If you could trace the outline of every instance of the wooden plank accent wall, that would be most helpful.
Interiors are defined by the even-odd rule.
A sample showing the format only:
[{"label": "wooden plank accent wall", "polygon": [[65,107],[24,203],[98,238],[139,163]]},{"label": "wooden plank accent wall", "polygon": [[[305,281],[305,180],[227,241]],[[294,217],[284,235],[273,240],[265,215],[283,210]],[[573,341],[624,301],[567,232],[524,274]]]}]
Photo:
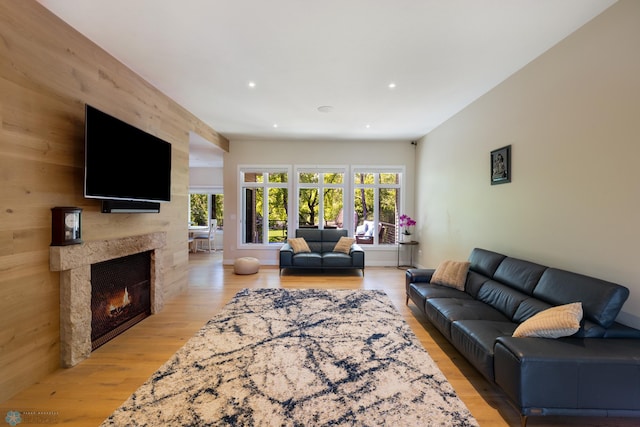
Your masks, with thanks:
[{"label": "wooden plank accent wall", "polygon": [[[188,187],[188,135],[191,130],[228,152],[228,141],[208,126],[33,0],[0,0],[0,326],[0,401],[4,401],[20,390],[36,382],[60,366],[59,343],[59,273],[49,271],[49,247],[51,235],[51,208],[55,206],[77,206],[83,208],[83,237],[85,241],[121,237],[163,231],[167,232],[167,246],[164,259],[165,301],[186,288],[188,261],[187,243]],[[83,169],[84,103],[90,104],[173,144],[172,201],[161,205],[161,214],[101,214],[99,201],[83,198]]]}]

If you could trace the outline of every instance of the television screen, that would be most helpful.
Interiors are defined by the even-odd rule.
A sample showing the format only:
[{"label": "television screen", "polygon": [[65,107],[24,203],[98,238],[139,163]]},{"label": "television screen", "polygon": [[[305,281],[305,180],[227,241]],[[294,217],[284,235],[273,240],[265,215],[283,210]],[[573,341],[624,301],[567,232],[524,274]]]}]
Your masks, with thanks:
[{"label": "television screen", "polygon": [[171,144],[88,105],[85,112],[85,172],[84,195],[88,198],[158,202],[170,201],[171,175]]}]

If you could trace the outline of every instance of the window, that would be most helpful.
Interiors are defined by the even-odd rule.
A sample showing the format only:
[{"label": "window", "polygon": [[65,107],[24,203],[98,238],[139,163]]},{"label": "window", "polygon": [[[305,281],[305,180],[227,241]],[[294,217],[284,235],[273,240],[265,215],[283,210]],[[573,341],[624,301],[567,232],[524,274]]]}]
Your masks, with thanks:
[{"label": "window", "polygon": [[209,211],[209,199],[208,194],[190,194],[190,207],[189,219],[190,225],[203,226],[208,225]]},{"label": "window", "polygon": [[338,167],[334,168],[312,168],[302,167],[296,170],[296,176],[298,215],[298,228],[343,228],[343,223],[345,199],[345,168]]},{"label": "window", "polygon": [[287,240],[288,217],[288,202],[289,187],[288,179],[289,173],[287,168],[241,168],[240,174],[241,178],[242,227],[241,242],[246,243],[260,244],[281,243]]},{"label": "window", "polygon": [[397,225],[401,203],[402,171],[398,169],[390,169],[376,172],[362,168],[354,168],[353,178],[354,216],[356,240],[361,244],[395,244],[397,240]]},{"label": "window", "polygon": [[217,219],[217,224],[219,228],[223,226],[223,204],[224,198],[222,194],[191,193],[189,196],[189,224],[199,226],[208,226],[210,222],[208,218],[212,218]]},{"label": "window", "polygon": [[298,166],[293,173],[291,166],[240,166],[240,181],[241,243],[266,245],[286,242],[289,233],[297,228],[346,229],[362,244],[381,245],[394,245],[397,241],[398,231],[396,226],[402,205],[403,167],[354,167],[350,169],[346,166]]}]

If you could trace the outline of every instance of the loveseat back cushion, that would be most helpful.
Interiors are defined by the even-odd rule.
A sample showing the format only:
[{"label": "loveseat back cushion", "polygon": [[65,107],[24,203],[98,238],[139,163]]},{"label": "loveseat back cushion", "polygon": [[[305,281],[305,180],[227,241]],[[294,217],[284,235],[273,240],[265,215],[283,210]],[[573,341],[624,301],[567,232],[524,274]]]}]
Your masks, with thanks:
[{"label": "loveseat back cushion", "polygon": [[321,236],[322,242],[321,251],[322,253],[333,252],[334,248],[341,237],[348,237],[348,230],[344,229],[327,229],[325,230],[321,230]]},{"label": "loveseat back cushion", "polygon": [[303,237],[307,243],[311,251],[312,252],[319,253],[332,252],[340,237],[349,235],[347,229],[336,229],[324,230],[309,228],[310,229],[303,228],[296,230],[296,237]]},{"label": "loveseat back cushion", "polygon": [[506,256],[498,253],[479,248],[474,248],[469,256],[470,266],[470,270],[477,272],[492,279],[494,273],[499,265]]},{"label": "loveseat back cushion", "polygon": [[549,268],[544,273],[534,291],[534,296],[555,305],[559,305],[581,301],[585,317],[606,329],[613,324],[622,306],[628,297],[630,291],[626,287],[595,278],[554,268]]},{"label": "loveseat back cushion", "polygon": [[296,229],[296,237],[300,237],[304,238],[312,253],[320,253],[322,246],[322,237],[321,230],[315,229]]},{"label": "loveseat back cushion", "polygon": [[477,296],[477,299],[495,308],[511,320],[522,301],[526,300],[529,296],[519,291],[494,280],[489,280],[480,289]]},{"label": "loveseat back cushion", "polygon": [[500,264],[497,268],[493,276],[495,280],[499,281],[530,295],[544,272],[548,267],[515,258],[507,257]]}]

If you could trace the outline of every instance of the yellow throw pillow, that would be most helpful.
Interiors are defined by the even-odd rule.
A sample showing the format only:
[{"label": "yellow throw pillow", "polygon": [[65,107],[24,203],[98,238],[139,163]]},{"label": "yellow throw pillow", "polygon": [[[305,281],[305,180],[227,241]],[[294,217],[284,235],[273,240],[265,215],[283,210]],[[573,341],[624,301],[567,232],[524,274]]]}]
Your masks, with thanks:
[{"label": "yellow throw pillow", "polygon": [[311,252],[311,251],[307,243],[304,238],[300,237],[301,238],[292,238],[287,240],[288,244],[292,247],[294,254],[305,252]]},{"label": "yellow throw pillow", "polygon": [[438,265],[431,279],[431,283],[455,288],[464,292],[466,279],[470,264],[470,262],[464,261],[459,261],[445,260]]},{"label": "yellow throw pillow", "polygon": [[574,303],[553,307],[538,313],[519,325],[513,333],[513,337],[529,337],[558,338],[573,335],[579,330],[583,314],[582,306],[581,302]]},{"label": "yellow throw pillow", "polygon": [[342,252],[348,254],[349,254],[351,246],[355,241],[355,239],[353,238],[346,237],[342,236],[336,244],[333,250],[335,252]]}]

